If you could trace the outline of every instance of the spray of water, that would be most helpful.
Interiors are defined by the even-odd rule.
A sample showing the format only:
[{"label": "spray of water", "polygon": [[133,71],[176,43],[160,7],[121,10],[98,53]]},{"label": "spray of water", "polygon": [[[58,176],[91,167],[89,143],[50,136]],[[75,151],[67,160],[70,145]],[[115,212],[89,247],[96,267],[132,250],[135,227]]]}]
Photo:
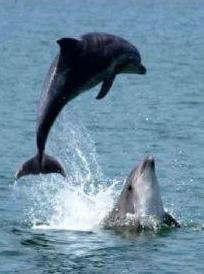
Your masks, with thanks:
[{"label": "spray of water", "polygon": [[[49,154],[59,158],[65,168],[67,175],[66,179],[59,175],[54,174],[45,176],[41,176],[25,177],[25,183],[14,187],[20,191],[20,195],[19,199],[24,201],[24,212],[26,212],[25,221],[30,224],[33,229],[55,229],[88,231],[97,229],[101,225],[105,223],[103,221],[113,207],[115,198],[120,194],[121,186],[118,191],[118,180],[108,181],[104,180],[103,172],[98,164],[94,144],[89,134],[84,126],[77,123],[67,121],[66,114],[60,117],[60,122],[50,137],[48,148]],[[147,216],[142,217],[142,225],[152,227],[156,232],[158,229],[158,222]],[[126,218],[118,226],[129,226],[134,223],[135,219],[134,214],[127,214]]]},{"label": "spray of water", "polygon": [[82,124],[76,123],[68,121],[66,113],[61,116],[54,130],[50,136],[47,150],[49,154],[59,159],[65,168],[67,176],[64,180],[63,176],[52,174],[53,175],[31,176],[23,178],[23,182],[17,184],[15,187],[18,193],[18,200],[23,201],[25,214],[24,219],[35,229],[48,229],[85,230],[93,230],[99,226],[104,217],[113,206],[115,193],[115,186],[118,182],[107,182],[104,178],[103,173],[97,161],[95,147],[94,143],[86,129]]}]

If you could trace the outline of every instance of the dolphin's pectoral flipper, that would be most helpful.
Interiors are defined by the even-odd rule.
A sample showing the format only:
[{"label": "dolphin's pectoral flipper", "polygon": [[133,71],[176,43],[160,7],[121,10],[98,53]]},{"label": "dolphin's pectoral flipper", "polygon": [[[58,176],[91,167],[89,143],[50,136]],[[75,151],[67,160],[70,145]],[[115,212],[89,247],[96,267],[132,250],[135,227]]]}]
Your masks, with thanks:
[{"label": "dolphin's pectoral flipper", "polygon": [[48,155],[44,154],[43,154],[41,162],[38,153],[36,156],[30,159],[22,165],[20,169],[17,172],[15,176],[16,179],[19,179],[20,177],[33,174],[34,175],[42,173],[44,174],[53,173],[59,173],[63,176],[64,176],[65,178],[66,174],[61,164],[54,158]]},{"label": "dolphin's pectoral flipper", "polygon": [[105,97],[109,91],[112,85],[115,78],[115,74],[112,74],[112,75],[104,79],[103,83],[99,92],[96,98],[97,99],[101,99]]},{"label": "dolphin's pectoral flipper", "polygon": [[180,225],[169,213],[165,212],[164,219],[163,219],[165,224],[171,227],[175,227],[179,228],[180,226]]}]

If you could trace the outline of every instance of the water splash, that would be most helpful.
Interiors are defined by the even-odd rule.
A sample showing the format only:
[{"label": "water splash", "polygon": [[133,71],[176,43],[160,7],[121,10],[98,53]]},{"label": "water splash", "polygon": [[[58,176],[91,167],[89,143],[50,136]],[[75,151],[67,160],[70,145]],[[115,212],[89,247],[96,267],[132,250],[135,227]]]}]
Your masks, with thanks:
[{"label": "water splash", "polygon": [[[65,168],[67,175],[66,179],[59,175],[35,176],[30,180],[31,177],[24,177],[25,184],[15,185],[15,187],[20,193],[20,199],[25,201],[24,208],[26,222],[30,224],[33,229],[46,229],[69,230],[92,231],[104,224],[104,219],[113,207],[115,198],[119,195],[122,188],[118,188],[118,184],[122,184],[120,180],[115,180],[107,182],[104,178],[103,173],[98,163],[94,143],[89,134],[84,126],[77,123],[67,121],[66,115],[63,114],[53,133],[50,137],[50,141],[48,147],[49,154],[59,158]],[[156,219],[150,216],[145,216],[140,220],[141,224],[144,229],[149,228],[157,233],[161,225]],[[133,214],[127,214],[126,218],[119,221],[118,227],[134,227],[137,220]],[[117,226],[114,222],[113,226]]]},{"label": "water splash", "polygon": [[61,116],[60,122],[51,136],[50,141],[48,145],[48,149],[50,149],[52,154],[56,155],[63,163],[67,174],[68,175],[67,180],[68,183],[82,188],[84,192],[88,192],[94,195],[99,189],[101,185],[96,183],[103,179],[103,174],[97,160],[95,146],[93,141],[91,137],[85,127],[81,124],[72,120],[73,122],[68,121],[65,114]]},{"label": "water splash", "polygon": [[98,227],[105,216],[112,206],[113,201],[111,193],[107,190],[103,191],[99,191],[95,196],[86,194],[78,188],[71,188],[65,184],[64,187],[56,193],[53,202],[53,208],[51,216],[47,220],[47,224],[41,224],[36,220],[33,219],[33,228],[48,229],[78,230],[83,231],[94,230]]},{"label": "water splash", "polygon": [[107,182],[104,178],[103,174],[96,157],[95,145],[85,127],[77,122],[68,122],[65,114],[60,117],[60,122],[56,125],[54,130],[50,137],[48,147],[48,153],[59,159],[65,168],[67,175],[66,179],[57,174],[28,177],[23,178],[21,183],[15,184],[15,190],[18,192],[17,199],[23,201],[23,210],[25,214],[23,217],[30,226],[35,229],[52,229],[75,230],[92,230],[99,226],[101,221],[111,208],[112,208],[116,191],[115,187],[119,181]]}]

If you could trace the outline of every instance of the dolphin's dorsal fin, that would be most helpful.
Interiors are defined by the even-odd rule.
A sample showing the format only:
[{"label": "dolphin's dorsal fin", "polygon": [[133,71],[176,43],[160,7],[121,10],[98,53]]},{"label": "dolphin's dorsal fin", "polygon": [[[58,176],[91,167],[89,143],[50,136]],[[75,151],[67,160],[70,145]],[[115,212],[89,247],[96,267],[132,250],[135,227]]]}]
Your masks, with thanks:
[{"label": "dolphin's dorsal fin", "polygon": [[63,57],[67,58],[76,56],[79,52],[80,48],[80,44],[81,45],[79,40],[72,38],[62,38],[58,40],[57,41],[57,42],[60,47],[60,51]]},{"label": "dolphin's dorsal fin", "polygon": [[97,99],[101,99],[105,97],[109,91],[112,85],[116,75],[114,74],[112,74],[112,75],[104,79],[103,83],[99,92],[96,98]]}]

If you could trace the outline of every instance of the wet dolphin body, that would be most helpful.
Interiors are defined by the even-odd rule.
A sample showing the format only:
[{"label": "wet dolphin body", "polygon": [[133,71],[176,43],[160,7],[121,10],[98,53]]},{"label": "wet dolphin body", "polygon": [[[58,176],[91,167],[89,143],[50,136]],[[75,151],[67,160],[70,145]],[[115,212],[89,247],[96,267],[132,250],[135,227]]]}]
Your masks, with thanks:
[{"label": "wet dolphin body", "polygon": [[105,227],[109,228],[112,227],[118,227],[123,226],[128,222],[126,222],[128,214],[134,215],[133,224],[136,230],[140,230],[142,221],[144,217],[153,217],[157,219],[161,224],[165,224],[171,227],[180,227],[179,223],[168,213],[164,210],[159,187],[155,171],[155,162],[153,157],[148,157],[138,166],[132,170],[130,174],[127,179],[123,189],[115,206],[104,221]]},{"label": "wet dolphin body", "polygon": [[37,125],[37,155],[23,164],[16,174],[16,178],[30,174],[49,173],[59,173],[65,176],[65,171],[58,161],[44,152],[47,139],[50,130],[56,118],[64,106],[71,100],[80,94],[102,82],[101,88],[96,98],[101,99],[106,96],[112,85],[117,74],[124,73],[146,74],[146,69],[141,62],[141,57],[136,47],[127,41],[119,37],[113,35],[101,33],[90,33],[83,36],[79,40],[71,38],[63,38],[57,41],[60,48],[60,52],[53,62],[46,78],[42,97],[40,102]]}]

